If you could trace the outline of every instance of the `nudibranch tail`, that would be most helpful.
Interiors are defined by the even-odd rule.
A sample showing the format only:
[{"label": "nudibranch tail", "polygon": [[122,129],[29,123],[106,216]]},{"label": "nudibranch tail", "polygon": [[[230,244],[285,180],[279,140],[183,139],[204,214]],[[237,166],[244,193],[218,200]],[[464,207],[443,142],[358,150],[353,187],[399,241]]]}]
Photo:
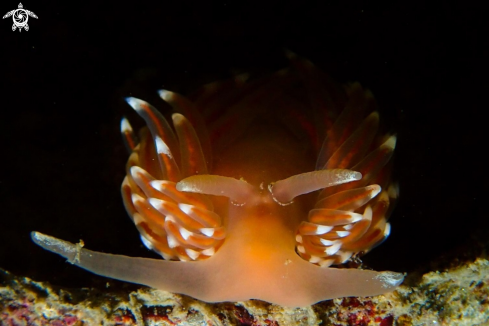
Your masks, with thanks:
[{"label": "nudibranch tail", "polygon": [[403,275],[399,273],[329,267],[347,262],[373,249],[389,236],[391,229],[388,219],[399,194],[398,185],[391,180],[392,159],[397,137],[379,132],[380,119],[372,94],[355,83],[340,88],[311,63],[289,52],[291,68],[254,80],[244,76],[205,86],[191,98],[166,90],[159,91],[159,96],[174,109],[171,125],[155,107],[140,99],[130,97],[125,100],[147,123],[136,136],[126,118],[121,120],[121,134],[130,153],[121,189],[124,205],[146,247],[160,254],[165,260],[134,258],[93,252],[71,243],[36,232],[32,233],[33,242],[64,257],[74,264],[98,274],[192,296],[210,302],[259,299],[292,307],[305,306],[323,300],[345,296],[369,296],[390,292],[403,281]]}]

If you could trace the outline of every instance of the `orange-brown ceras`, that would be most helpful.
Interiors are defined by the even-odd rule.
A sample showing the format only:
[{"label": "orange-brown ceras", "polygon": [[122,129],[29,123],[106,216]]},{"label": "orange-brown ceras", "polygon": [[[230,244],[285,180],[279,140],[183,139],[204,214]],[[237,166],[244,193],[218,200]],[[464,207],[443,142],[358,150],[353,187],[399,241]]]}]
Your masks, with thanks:
[{"label": "orange-brown ceras", "polygon": [[391,181],[391,159],[396,143],[396,136],[379,133],[379,118],[372,95],[356,83],[339,88],[308,61],[290,54],[291,68],[248,82],[241,78],[208,85],[190,99],[169,91],[160,91],[161,96],[177,113],[172,114],[173,128],[155,108],[140,99],[128,98],[127,102],[145,120],[147,127],[141,129],[137,139],[127,120],[122,120],[121,127],[130,155],[122,188],[124,203],[146,246],[163,256],[164,260],[137,258],[93,252],[76,245],[36,232],[31,233],[33,240],[42,247],[66,257],[74,264],[100,275],[187,295],[210,302],[258,299],[291,307],[306,306],[322,300],[346,296],[371,296],[391,291],[403,281],[400,273],[329,267],[347,262],[352,256],[366,253],[389,236],[390,225],[386,222],[399,191]]}]

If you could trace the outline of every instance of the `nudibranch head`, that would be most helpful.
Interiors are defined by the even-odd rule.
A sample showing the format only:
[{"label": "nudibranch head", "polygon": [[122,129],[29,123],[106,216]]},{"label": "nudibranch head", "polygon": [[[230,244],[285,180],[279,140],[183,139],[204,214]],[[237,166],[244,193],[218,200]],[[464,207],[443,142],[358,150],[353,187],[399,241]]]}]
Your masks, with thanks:
[{"label": "nudibranch head", "polygon": [[193,296],[206,301],[235,301],[255,298],[289,306],[301,306],[336,297],[376,295],[390,291],[403,281],[400,273],[330,268],[367,252],[383,241],[390,233],[388,218],[398,194],[397,186],[391,180],[392,157],[397,137],[379,133],[379,115],[372,95],[356,83],[339,88],[309,62],[291,55],[291,69],[245,83],[242,78],[208,85],[190,99],[166,90],[159,91],[160,97],[174,109],[171,126],[158,110],[145,101],[130,97],[125,100],[146,122],[137,137],[126,118],[121,120],[121,132],[130,154],[122,187],[122,196],[127,212],[138,229],[143,243],[163,257],[162,261],[95,253],[66,242],[35,232],[32,239],[45,248],[67,257],[75,264],[99,274]]}]

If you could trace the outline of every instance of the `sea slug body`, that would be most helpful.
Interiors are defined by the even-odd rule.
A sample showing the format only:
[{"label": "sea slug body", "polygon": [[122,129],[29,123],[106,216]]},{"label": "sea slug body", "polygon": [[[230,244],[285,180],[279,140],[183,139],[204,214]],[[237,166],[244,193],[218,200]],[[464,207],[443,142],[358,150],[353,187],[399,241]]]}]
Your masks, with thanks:
[{"label": "sea slug body", "polygon": [[399,191],[391,179],[392,157],[396,142],[396,136],[379,133],[379,115],[372,95],[357,83],[339,87],[308,61],[290,54],[291,67],[274,74],[248,81],[241,77],[204,86],[197,94],[188,98],[166,90],[159,91],[161,98],[173,108],[172,124],[155,108],[145,101],[132,97],[125,100],[147,122],[136,137],[127,119],[121,121],[121,131],[130,155],[127,165],[127,175],[122,184],[122,196],[127,212],[138,229],[145,246],[161,255],[162,260],[131,257],[94,252],[38,232],[32,232],[32,240],[42,247],[63,256],[76,265],[100,275],[187,295],[210,302],[258,299],[291,307],[304,306],[335,297],[377,295],[391,291],[403,281],[401,273],[330,267],[342,264],[380,244],[390,233],[388,219]]}]

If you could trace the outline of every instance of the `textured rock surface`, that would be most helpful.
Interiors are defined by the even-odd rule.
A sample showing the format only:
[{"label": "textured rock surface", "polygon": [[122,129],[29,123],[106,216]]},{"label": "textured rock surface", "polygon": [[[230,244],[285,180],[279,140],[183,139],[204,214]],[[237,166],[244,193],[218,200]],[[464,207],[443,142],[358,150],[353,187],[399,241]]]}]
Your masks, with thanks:
[{"label": "textured rock surface", "polygon": [[104,292],[86,289],[68,291],[20,277],[16,277],[5,271],[1,271],[0,298],[0,325],[7,325],[218,325],[378,325],[382,326],[399,325],[489,325],[489,260],[479,258],[475,262],[455,267],[443,272],[431,272],[417,278],[412,277],[406,282],[412,286],[403,285],[389,295],[364,298],[346,298],[327,301],[303,309],[288,309],[258,301],[252,301],[233,303],[207,304],[187,297],[146,288],[130,293],[111,293],[110,289]]}]

